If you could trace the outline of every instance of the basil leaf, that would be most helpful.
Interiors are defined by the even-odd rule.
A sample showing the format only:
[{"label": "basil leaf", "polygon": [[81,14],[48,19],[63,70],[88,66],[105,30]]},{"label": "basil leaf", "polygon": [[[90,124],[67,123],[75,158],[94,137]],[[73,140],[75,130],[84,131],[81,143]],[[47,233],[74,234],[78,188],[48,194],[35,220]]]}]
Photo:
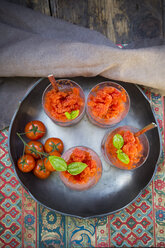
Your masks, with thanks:
[{"label": "basil leaf", "polygon": [[67,168],[67,171],[72,175],[77,175],[81,173],[88,165],[84,163],[80,162],[72,162],[74,163],[70,163]]},{"label": "basil leaf", "polygon": [[118,150],[117,152],[117,156],[120,161],[126,164],[129,164],[130,161],[128,155],[123,152],[122,150]]},{"label": "basil leaf", "polygon": [[117,154],[120,153],[124,152],[120,149],[119,148],[116,152]]},{"label": "basil leaf", "polygon": [[113,139],[113,143],[114,147],[118,149],[122,148],[123,144],[124,146],[124,141],[123,137],[119,134],[115,134],[117,135],[114,135]]},{"label": "basil leaf", "polygon": [[79,114],[79,110],[76,110],[72,111],[70,115],[71,115],[71,119],[75,119]]},{"label": "basil leaf", "polygon": [[65,112],[65,115],[67,118],[68,119],[70,120],[71,118],[72,120],[71,115],[69,112]]},{"label": "basil leaf", "polygon": [[75,110],[70,113],[68,112],[65,112],[65,117],[66,115],[67,119],[72,120],[76,118],[79,114],[79,110]]},{"label": "basil leaf", "polygon": [[66,171],[67,169],[67,164],[63,158],[56,156],[49,156],[49,160],[51,164],[56,171]]}]

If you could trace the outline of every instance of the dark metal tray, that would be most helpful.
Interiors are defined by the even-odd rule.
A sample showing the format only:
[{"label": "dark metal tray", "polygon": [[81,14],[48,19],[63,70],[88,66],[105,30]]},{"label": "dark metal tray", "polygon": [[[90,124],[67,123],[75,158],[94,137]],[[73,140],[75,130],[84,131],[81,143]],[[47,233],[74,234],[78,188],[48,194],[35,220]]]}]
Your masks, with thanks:
[{"label": "dark metal tray", "polygon": [[[85,115],[82,121],[73,127],[61,127],[56,125],[47,117],[42,108],[42,94],[44,90],[49,83],[48,79],[40,79],[30,90],[23,99],[11,122],[9,133],[9,154],[14,166],[15,172],[20,182],[36,201],[51,209],[63,214],[79,217],[92,217],[101,216],[113,213],[126,207],[140,195],[143,190],[152,180],[157,168],[157,164],[161,153],[161,138],[159,128],[156,128],[146,133],[150,144],[150,150],[148,159],[143,166],[133,171],[126,171],[115,168],[107,164],[104,160],[101,153],[101,141],[107,130],[92,125]],[[68,189],[61,181],[57,172],[52,173],[50,177],[44,181],[37,178],[31,173],[25,174],[18,170],[17,165],[17,159],[22,155],[23,145],[15,133],[19,132],[23,132],[27,122],[36,119],[43,121],[47,128],[47,134],[42,141],[44,142],[48,137],[58,137],[63,140],[66,150],[71,147],[79,145],[84,145],[92,148],[98,153],[102,161],[103,169],[102,177],[96,186],[86,191],[79,192]],[[133,84],[117,82],[125,87],[129,94],[131,103],[130,111],[126,118],[116,126],[129,125],[136,127],[140,129],[151,122],[157,122],[153,112],[149,101],[140,88]],[[78,77],[72,79],[81,85],[85,92],[86,97],[91,88],[96,84],[103,81],[109,80],[101,77],[88,78]]]}]

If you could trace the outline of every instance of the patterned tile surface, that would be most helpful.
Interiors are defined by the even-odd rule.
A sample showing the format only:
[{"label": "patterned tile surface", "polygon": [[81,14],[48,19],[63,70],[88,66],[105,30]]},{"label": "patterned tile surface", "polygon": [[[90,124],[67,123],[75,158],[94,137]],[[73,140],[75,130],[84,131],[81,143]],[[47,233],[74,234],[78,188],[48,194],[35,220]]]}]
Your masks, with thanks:
[{"label": "patterned tile surface", "polygon": [[[0,131],[0,247],[4,248],[9,247],[15,248],[22,247],[29,248],[34,247],[43,248],[47,247],[51,248],[55,247],[59,248],[66,247],[135,247],[165,247],[165,176],[164,151],[163,151],[155,178],[149,186],[144,190],[139,198],[131,205],[118,213],[105,217],[85,220],[71,217],[65,217],[49,210],[37,204],[18,182],[13,171],[9,157],[7,144],[8,130]],[[163,139],[163,148],[164,146],[164,129],[165,125],[164,116],[164,99],[160,95],[152,93],[150,91],[144,90],[151,100],[159,123]]]}]

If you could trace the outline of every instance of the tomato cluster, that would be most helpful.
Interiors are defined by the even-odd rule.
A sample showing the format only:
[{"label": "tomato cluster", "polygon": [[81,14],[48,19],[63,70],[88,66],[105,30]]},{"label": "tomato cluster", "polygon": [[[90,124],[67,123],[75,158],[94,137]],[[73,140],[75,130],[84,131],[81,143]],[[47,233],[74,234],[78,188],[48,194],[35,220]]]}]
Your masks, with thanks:
[{"label": "tomato cluster", "polygon": [[48,158],[50,155],[57,156],[61,157],[64,147],[62,140],[58,138],[53,137],[46,140],[44,144],[37,140],[40,139],[44,136],[46,132],[46,127],[41,121],[35,120],[34,121],[28,122],[26,126],[25,127],[25,134],[31,141],[27,142],[25,146],[25,154],[21,157],[18,159],[17,163],[18,167],[21,171],[26,173],[32,171],[33,171],[34,175],[41,179],[45,179],[50,175],[52,171],[56,171],[50,163]]}]

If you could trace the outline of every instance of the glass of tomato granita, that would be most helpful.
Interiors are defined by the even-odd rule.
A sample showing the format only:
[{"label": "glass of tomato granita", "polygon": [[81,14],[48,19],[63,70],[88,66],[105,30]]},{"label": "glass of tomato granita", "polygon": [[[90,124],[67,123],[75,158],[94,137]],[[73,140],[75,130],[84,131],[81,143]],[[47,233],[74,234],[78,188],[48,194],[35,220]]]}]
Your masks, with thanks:
[{"label": "glass of tomato granita", "polygon": [[108,82],[103,82],[98,84],[94,87],[91,90],[88,96],[87,101],[86,112],[89,119],[92,123],[100,127],[107,128],[112,126],[118,123],[124,119],[129,111],[130,105],[130,100],[129,96],[127,92],[122,86],[118,84],[113,82],[107,81]]},{"label": "glass of tomato granita", "polygon": [[60,177],[63,183],[69,188],[73,190],[80,190],[78,191],[86,190],[96,185],[101,177],[102,173],[102,164],[100,159],[96,152],[89,148],[84,146],[79,146],[77,147],[73,147],[67,150],[62,156],[62,157],[67,163],[67,165],[74,162],[81,162],[87,164],[87,166],[80,174],[76,175],[71,175],[68,171],[60,172]]},{"label": "glass of tomato granita", "polygon": [[137,168],[143,164],[146,160],[148,156],[149,152],[149,143],[147,138],[145,134],[141,134],[140,136],[136,137],[135,134],[138,130],[139,129],[129,126],[121,126],[107,133],[104,137],[102,141],[101,147],[103,155],[106,161],[112,165],[113,165],[121,169],[130,170]]},{"label": "glass of tomato granita", "polygon": [[56,82],[58,86],[58,92],[57,90],[53,88],[52,84],[49,84],[45,90],[42,97],[42,103],[45,113],[57,124],[61,126],[71,126],[79,122],[83,117],[85,113],[85,96],[82,88],[75,82],[71,80],[67,79],[59,79],[61,80],[56,80]]}]

